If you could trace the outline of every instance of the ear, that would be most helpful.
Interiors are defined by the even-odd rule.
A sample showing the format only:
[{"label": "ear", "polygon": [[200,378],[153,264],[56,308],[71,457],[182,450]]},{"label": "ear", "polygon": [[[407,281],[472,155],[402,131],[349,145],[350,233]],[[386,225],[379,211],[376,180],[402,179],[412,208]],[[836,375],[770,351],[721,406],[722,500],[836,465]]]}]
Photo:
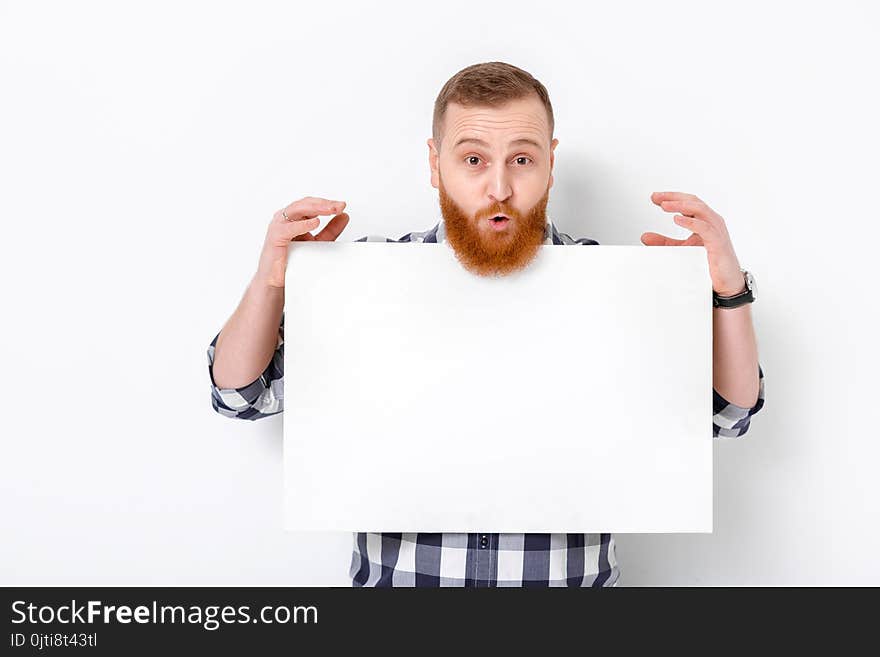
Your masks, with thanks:
[{"label": "ear", "polygon": [[435,146],[433,138],[430,138],[426,141],[429,148],[429,165],[431,173],[431,185],[435,188],[439,188],[439,153]]},{"label": "ear", "polygon": [[551,143],[550,166],[549,188],[552,188],[554,179],[552,174],[555,160],[555,156],[554,152],[559,140],[554,138]]}]

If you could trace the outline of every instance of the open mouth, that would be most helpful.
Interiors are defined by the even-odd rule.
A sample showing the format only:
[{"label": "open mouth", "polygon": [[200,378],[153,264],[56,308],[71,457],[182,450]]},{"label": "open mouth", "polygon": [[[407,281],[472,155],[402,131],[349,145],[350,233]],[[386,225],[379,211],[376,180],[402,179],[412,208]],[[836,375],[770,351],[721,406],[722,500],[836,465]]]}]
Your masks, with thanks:
[{"label": "open mouth", "polygon": [[510,220],[507,216],[503,215],[499,215],[490,218],[489,221],[491,227],[496,230],[502,230],[509,224]]}]

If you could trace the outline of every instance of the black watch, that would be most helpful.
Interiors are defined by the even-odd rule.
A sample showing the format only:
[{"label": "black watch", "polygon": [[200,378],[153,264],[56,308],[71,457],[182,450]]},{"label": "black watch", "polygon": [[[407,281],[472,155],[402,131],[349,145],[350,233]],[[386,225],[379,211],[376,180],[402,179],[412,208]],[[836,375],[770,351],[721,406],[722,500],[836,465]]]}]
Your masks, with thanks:
[{"label": "black watch", "polygon": [[755,299],[755,281],[753,276],[748,270],[740,269],[744,276],[745,284],[745,289],[741,292],[733,296],[723,297],[719,295],[713,290],[713,307],[730,308],[735,308],[744,304],[753,302]]}]

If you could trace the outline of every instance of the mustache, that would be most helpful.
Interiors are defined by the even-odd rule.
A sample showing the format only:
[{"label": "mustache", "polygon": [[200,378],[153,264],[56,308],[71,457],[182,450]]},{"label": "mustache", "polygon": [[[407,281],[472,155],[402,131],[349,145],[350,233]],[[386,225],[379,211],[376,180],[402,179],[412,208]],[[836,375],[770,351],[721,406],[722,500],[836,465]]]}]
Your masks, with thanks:
[{"label": "mustache", "polygon": [[503,215],[512,219],[521,219],[522,215],[514,209],[495,202],[495,204],[483,210],[478,211],[475,216],[475,219],[480,220],[480,219],[489,218],[499,215]]}]

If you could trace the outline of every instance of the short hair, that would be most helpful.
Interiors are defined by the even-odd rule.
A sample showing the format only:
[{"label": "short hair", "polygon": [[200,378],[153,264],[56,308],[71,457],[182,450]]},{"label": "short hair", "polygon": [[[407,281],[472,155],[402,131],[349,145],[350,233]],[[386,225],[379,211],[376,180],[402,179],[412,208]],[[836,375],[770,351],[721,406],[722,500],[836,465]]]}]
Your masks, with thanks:
[{"label": "short hair", "polygon": [[546,108],[552,142],[554,127],[554,119],[552,106],[545,86],[525,70],[504,62],[493,61],[470,65],[456,73],[445,83],[434,104],[432,135],[436,149],[440,151],[441,141],[441,131],[448,104],[453,101],[466,107],[480,106],[499,107],[510,101],[528,97],[535,93]]}]

